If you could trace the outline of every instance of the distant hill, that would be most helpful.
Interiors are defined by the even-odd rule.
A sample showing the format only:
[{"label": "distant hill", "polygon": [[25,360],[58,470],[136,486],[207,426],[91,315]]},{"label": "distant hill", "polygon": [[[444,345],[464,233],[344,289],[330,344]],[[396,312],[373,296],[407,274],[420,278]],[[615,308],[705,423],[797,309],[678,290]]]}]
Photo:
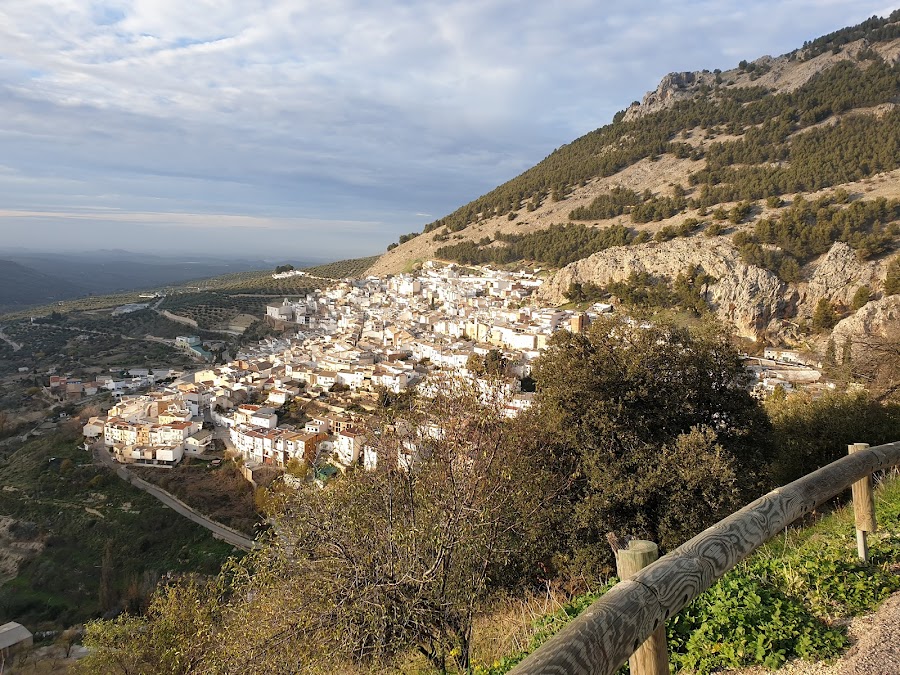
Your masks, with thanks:
[{"label": "distant hill", "polygon": [[87,292],[85,287],[74,285],[71,281],[43,273],[13,261],[0,259],[0,310],[9,311],[39,304],[45,304],[67,298],[76,297]]},{"label": "distant hill", "polygon": [[32,306],[90,295],[103,295],[129,291],[151,289],[181,284],[185,282],[256,270],[271,269],[275,266],[271,261],[252,259],[223,259],[207,257],[168,257],[118,250],[62,253],[42,253],[20,250],[0,252],[0,311],[12,311]]},{"label": "distant hill", "polygon": [[269,267],[270,263],[260,260],[227,260],[201,257],[191,258],[183,255],[168,257],[148,255],[124,251],[97,251],[66,254],[41,254],[33,253],[2,256],[39,272],[65,279],[89,292],[104,293],[155,287],[225,274]]}]

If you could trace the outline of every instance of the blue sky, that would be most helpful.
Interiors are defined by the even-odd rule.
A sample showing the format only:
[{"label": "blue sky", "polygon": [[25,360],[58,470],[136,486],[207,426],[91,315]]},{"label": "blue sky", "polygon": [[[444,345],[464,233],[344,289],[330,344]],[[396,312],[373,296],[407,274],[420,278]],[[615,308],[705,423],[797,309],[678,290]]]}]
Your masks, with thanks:
[{"label": "blue sky", "polygon": [[432,2],[361,0],[5,0],[0,6],[0,231],[3,245],[60,250],[117,249],[331,259],[379,253],[400,234],[415,230],[520,173],[559,146],[605,123],[673,71],[734,67],[740,60],[784,53],[817,36],[897,8],[883,0],[676,1],[616,3],[569,0],[551,4],[482,0]]}]

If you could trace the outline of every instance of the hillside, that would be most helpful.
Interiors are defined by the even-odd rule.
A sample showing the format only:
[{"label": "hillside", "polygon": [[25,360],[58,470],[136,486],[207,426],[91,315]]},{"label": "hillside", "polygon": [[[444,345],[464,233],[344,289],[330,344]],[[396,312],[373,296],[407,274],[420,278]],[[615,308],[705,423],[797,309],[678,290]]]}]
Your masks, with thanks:
[{"label": "hillside", "polygon": [[62,278],[43,273],[10,260],[0,260],[0,311],[7,311],[32,305],[51,302],[85,293],[87,289],[81,288]]},{"label": "hillside", "polygon": [[[669,74],[643,101],[616,115],[613,122],[558,149],[535,167],[425,228],[422,234],[406,235],[369,269],[374,274],[399,273],[426,259],[438,258],[465,263],[513,264],[528,261],[554,270],[573,263],[552,281],[545,299],[560,303],[570,282],[605,285],[622,277],[608,272],[624,256],[634,258],[633,268],[674,278],[686,264],[719,256],[739,259],[747,280],[768,274],[780,290],[760,317],[750,305],[728,306],[719,316],[736,323],[739,331],[751,337],[780,333],[786,322],[811,317],[818,301],[824,297],[845,311],[858,287],[866,285],[874,299],[883,292],[889,261],[900,240],[900,15],[899,10],[886,19],[874,19],[815,40],[790,53],[774,58],[767,56],[729,70]],[[672,238],[685,238],[682,248],[695,252],[672,260],[667,270],[658,260],[647,268],[645,257],[660,258],[654,247]],[[575,262],[593,255],[599,256],[594,266]],[[713,295],[726,296],[732,291],[713,287]]]},{"label": "hillside", "polygon": [[142,289],[156,289],[207,278],[269,268],[270,264],[262,260],[244,259],[221,259],[200,256],[197,260],[185,257],[159,256],[147,253],[118,250],[106,250],[59,253],[16,250],[0,251],[0,312],[14,311],[40,305],[89,296],[111,294]]}]

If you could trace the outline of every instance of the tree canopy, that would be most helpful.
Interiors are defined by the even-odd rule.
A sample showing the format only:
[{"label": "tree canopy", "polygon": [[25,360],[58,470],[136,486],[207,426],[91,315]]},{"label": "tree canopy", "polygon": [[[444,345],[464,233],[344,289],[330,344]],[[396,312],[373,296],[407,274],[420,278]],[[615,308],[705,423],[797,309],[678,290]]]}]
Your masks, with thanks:
[{"label": "tree canopy", "polygon": [[599,320],[584,335],[558,331],[533,371],[539,397],[534,412],[554,440],[552,447],[559,466],[578,480],[570,494],[572,510],[567,564],[595,572],[611,559],[604,537],[607,531],[637,535],[657,541],[665,548],[673,547],[735,509],[764,487],[771,455],[766,417],[759,404],[748,394],[746,375],[738,355],[720,330],[709,326],[694,332],[667,324],[644,324],[616,317]]}]

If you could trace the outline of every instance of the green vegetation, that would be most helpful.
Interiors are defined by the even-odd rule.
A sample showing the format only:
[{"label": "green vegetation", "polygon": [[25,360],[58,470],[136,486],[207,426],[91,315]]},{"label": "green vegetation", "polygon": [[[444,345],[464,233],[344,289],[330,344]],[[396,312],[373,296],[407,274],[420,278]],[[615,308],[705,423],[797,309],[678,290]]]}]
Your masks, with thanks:
[{"label": "green vegetation", "polygon": [[16,620],[35,628],[63,628],[120,608],[141,611],[155,588],[155,580],[168,571],[215,574],[232,548],[212,538],[207,531],[181,517],[173,518],[170,510],[151,497],[120,480],[106,468],[92,463],[91,454],[80,447],[80,435],[73,429],[28,442],[0,463],[0,512],[17,520],[24,540],[42,543],[44,548],[24,562],[16,578],[0,586],[0,621]]},{"label": "green vegetation", "polygon": [[851,302],[851,308],[855,311],[866,305],[872,298],[871,289],[866,285],[862,285],[855,292]]},{"label": "green vegetation", "polygon": [[827,52],[838,50],[844,45],[857,40],[864,39],[870,44],[887,41],[900,37],[900,26],[894,22],[900,21],[900,10],[896,10],[885,18],[874,16],[855,26],[842,29],[813,40],[805,42],[800,53],[805,61]]},{"label": "green vegetation", "polygon": [[622,304],[630,308],[642,310],[653,310],[673,308],[686,311],[698,316],[708,313],[709,309],[706,301],[709,285],[716,282],[715,278],[707,274],[698,266],[690,266],[676,276],[674,283],[663,277],[656,277],[646,272],[632,272],[626,280],[607,283],[605,287],[589,282],[583,283],[573,282],[565,294],[567,301],[576,303],[591,302],[615,297]]},{"label": "green vegetation", "polygon": [[[846,629],[834,624],[834,620],[873,611],[881,601],[900,588],[900,578],[889,569],[900,554],[898,539],[900,532],[900,481],[892,480],[876,491],[876,508],[882,529],[871,541],[871,564],[862,564],[855,555],[853,516],[850,507],[838,510],[807,529],[790,531],[786,536],[772,541],[729,573],[666,624],[670,659],[676,670],[687,669],[699,675],[725,668],[739,668],[757,664],[774,669],[788,660],[797,657],[812,661],[833,659],[848,647]],[[478,675],[502,675],[540,646],[612,586],[608,584],[597,591],[577,597],[556,613],[535,619],[532,628],[528,649],[497,659],[492,665],[475,665]]]},{"label": "green vegetation", "polygon": [[202,280],[195,284],[189,283],[175,288],[175,293],[187,293],[207,291],[217,291],[222,293],[239,294],[251,294],[277,296],[305,294],[312,288],[318,288],[322,287],[322,282],[303,276],[293,276],[280,279],[273,279],[271,270],[264,271],[236,273]]},{"label": "green vegetation", "polygon": [[[372,256],[368,257],[343,260],[304,269],[304,271],[314,276],[337,279],[354,278],[360,278],[366,275],[369,268],[378,260],[379,256]],[[403,237],[401,237],[401,243],[403,243]]]},{"label": "green vegetation", "polygon": [[557,331],[534,368],[541,427],[551,432],[554,461],[570,475],[579,477],[568,494],[572,511],[564,526],[568,540],[562,564],[574,572],[595,579],[610,571],[611,561],[605,533],[633,531],[670,549],[737,508],[769,483],[766,470],[773,454],[767,417],[745,388],[746,372],[724,334],[708,326],[694,332],[661,323],[643,326],[615,317],[597,321],[586,334]]},{"label": "green vegetation", "polygon": [[636,223],[645,223],[663,220],[671,217],[683,211],[687,206],[687,200],[683,197],[652,196],[643,200],[642,203],[632,209],[631,214],[632,221]]},{"label": "green vegetation", "polygon": [[136,467],[131,470],[145,480],[158,485],[201,513],[216,521],[253,537],[260,522],[259,515],[254,507],[252,486],[242,475],[233,462],[227,462],[213,470],[207,462],[187,458],[178,467],[163,471],[153,468]]},{"label": "green vegetation", "polygon": [[886,296],[900,294],[900,255],[897,255],[892,259],[888,265],[884,285],[884,293]]},{"label": "green vegetation", "polygon": [[[850,197],[845,191],[839,190],[809,202],[799,194],[793,204],[775,219],[758,220],[752,235],[742,232],[735,233],[734,242],[746,263],[763,267],[778,273],[784,281],[796,281],[799,274],[799,265],[827,251],[835,241],[845,242],[865,259],[881,255],[888,251],[900,231],[900,200],[879,199],[868,201],[857,201],[845,206]],[[760,244],[774,244],[778,249],[765,248]]]},{"label": "green vegetation", "polygon": [[436,253],[437,258],[457,261],[462,264],[503,264],[525,260],[557,267],[561,267],[599,251],[615,246],[627,245],[632,238],[629,228],[618,225],[602,228],[596,228],[571,223],[553,225],[547,229],[527,234],[496,235],[496,239],[506,245],[489,246],[490,239],[477,243],[468,241],[439,248]]},{"label": "green vegetation", "polygon": [[631,208],[641,203],[642,199],[639,194],[629,189],[617,185],[608,193],[601,194],[592,201],[590,205],[576,208],[570,212],[569,217],[572,221],[599,220],[607,219],[630,212]]},{"label": "green vegetation", "polygon": [[839,317],[832,303],[825,298],[821,298],[818,302],[814,310],[811,323],[812,328],[817,331],[823,331],[832,329],[839,322]]},{"label": "green vegetation", "polygon": [[[229,320],[240,314],[248,314],[259,317],[265,314],[266,299],[211,291],[170,295],[164,299],[159,308],[196,321],[199,327],[205,329],[222,329],[226,327]],[[183,326],[182,333],[186,330]]]},{"label": "green vegetation", "polygon": [[900,440],[900,402],[877,402],[871,395],[861,392],[847,394],[835,392],[816,399],[803,395],[772,398],[766,402],[766,409],[773,426],[774,443],[777,450],[772,467],[773,478],[778,485],[789,482],[846,455],[848,445],[864,438],[871,446]]}]

